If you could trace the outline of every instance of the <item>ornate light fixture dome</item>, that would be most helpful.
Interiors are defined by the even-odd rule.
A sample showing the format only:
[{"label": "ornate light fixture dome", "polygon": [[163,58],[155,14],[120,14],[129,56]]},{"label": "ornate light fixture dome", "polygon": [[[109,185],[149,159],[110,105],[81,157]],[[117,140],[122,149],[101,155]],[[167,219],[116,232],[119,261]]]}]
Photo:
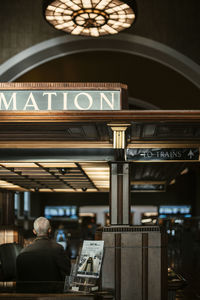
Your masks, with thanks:
[{"label": "ornate light fixture dome", "polygon": [[136,13],[136,7],[135,0],[126,1],[116,0],[50,0],[52,1],[44,0],[44,14],[47,21],[57,29],[61,30],[74,35],[80,35],[97,37],[102,35],[115,34],[131,26],[135,19]]}]

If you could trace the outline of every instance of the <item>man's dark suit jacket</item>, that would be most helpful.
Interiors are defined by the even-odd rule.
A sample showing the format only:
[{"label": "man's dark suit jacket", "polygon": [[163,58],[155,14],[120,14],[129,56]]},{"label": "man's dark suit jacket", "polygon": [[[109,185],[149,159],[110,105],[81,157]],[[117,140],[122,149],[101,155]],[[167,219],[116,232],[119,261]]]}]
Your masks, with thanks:
[{"label": "man's dark suit jacket", "polygon": [[23,249],[18,256],[16,264],[17,270],[17,280],[20,281],[64,281],[66,275],[69,275],[71,266],[69,257],[65,253],[63,247],[52,240],[46,237],[37,237],[32,244]]}]

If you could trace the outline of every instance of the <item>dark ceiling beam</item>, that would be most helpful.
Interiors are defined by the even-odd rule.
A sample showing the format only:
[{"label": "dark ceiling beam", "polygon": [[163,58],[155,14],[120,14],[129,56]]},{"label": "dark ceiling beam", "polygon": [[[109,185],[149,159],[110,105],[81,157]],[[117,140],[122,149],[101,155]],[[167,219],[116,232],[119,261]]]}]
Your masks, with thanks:
[{"label": "dark ceiling beam", "polygon": [[[114,160],[114,149],[104,148],[73,148],[68,149],[64,148],[59,149],[45,148],[36,148],[24,149],[22,145],[22,148],[1,148],[0,153],[1,161],[7,162],[11,161],[20,162],[24,161],[29,162],[59,162],[68,161],[72,162],[77,161],[110,161]],[[38,146],[40,142],[38,140],[37,145]]]},{"label": "dark ceiling beam", "polygon": [[[22,172],[20,171],[15,171],[15,169],[13,168],[9,168],[2,165],[0,165],[0,167],[1,167],[6,170],[11,172],[12,173],[13,173],[20,177],[29,181],[30,181],[30,186],[33,182],[35,183],[41,187],[43,186],[43,187],[47,188],[47,186],[36,180],[32,178],[27,175],[22,175]],[[9,180],[9,182],[6,178],[6,174],[5,177],[1,177],[3,178],[1,179],[11,183],[19,186],[26,189],[34,188],[32,187],[28,187],[20,184],[20,185],[16,182],[18,181],[12,180],[13,181]]]},{"label": "dark ceiling beam", "polygon": [[46,168],[39,164],[40,163],[35,163],[36,165],[48,173],[59,181],[61,182],[66,186],[74,190],[76,190],[73,186],[68,183],[61,178],[60,177],[59,175],[55,175],[54,173],[49,170],[49,168]]},{"label": "dark ceiling beam", "polygon": [[90,178],[85,172],[82,168],[79,163],[75,163],[75,164],[81,172],[88,180],[94,188],[98,191],[99,191],[99,190],[94,183]]}]

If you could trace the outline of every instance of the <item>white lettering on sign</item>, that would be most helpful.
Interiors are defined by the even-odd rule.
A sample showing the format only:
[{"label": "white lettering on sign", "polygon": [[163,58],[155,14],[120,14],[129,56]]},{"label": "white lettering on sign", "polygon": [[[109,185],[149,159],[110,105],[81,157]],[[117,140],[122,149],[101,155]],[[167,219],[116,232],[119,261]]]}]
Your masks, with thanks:
[{"label": "white lettering on sign", "polygon": [[154,158],[154,157],[163,159],[165,158],[167,159],[171,158],[169,159],[177,158],[181,158],[182,155],[180,151],[157,151],[153,152],[149,151],[147,152],[139,154],[145,158]]},{"label": "white lettering on sign", "polygon": [[52,110],[51,104],[52,102],[52,95],[56,95],[54,96],[58,95],[55,93],[51,93],[47,92],[49,93],[43,93],[43,97],[44,95],[48,95],[48,106],[47,110]]},{"label": "white lettering on sign", "polygon": [[[26,103],[23,109],[23,110],[27,110],[27,107],[31,107],[35,109],[33,110],[39,110],[39,109],[32,93],[31,92]],[[30,104],[29,102],[30,100]]]},{"label": "white lettering on sign", "polygon": [[[79,109],[77,110],[89,110],[91,107],[93,103],[93,100],[91,96],[87,93],[80,93],[75,97],[74,102],[75,106]],[[78,102],[78,97],[81,95],[87,96],[86,97],[89,101],[88,107],[81,107]],[[85,100],[84,102],[86,102]]]},{"label": "white lettering on sign", "polygon": [[161,152],[157,152],[157,157],[160,158],[171,158],[169,159],[181,158],[182,155],[180,151],[159,151]]},{"label": "white lettering on sign", "polygon": [[151,158],[155,155],[150,151],[143,153],[141,153],[139,154],[145,158]]},{"label": "white lettering on sign", "polygon": [[92,90],[87,91],[73,90],[64,91],[58,90],[54,91],[50,90],[45,91],[43,90],[22,90],[14,91],[9,90],[5,91],[0,91],[0,110],[19,111],[21,110],[26,111],[54,111],[59,110],[63,111],[68,110],[82,110],[80,111],[95,110],[99,111],[106,110],[121,110],[120,94],[119,90],[112,91]]},{"label": "white lettering on sign", "polygon": [[191,159],[194,155],[194,154],[190,148],[190,150],[188,154],[189,158]]},{"label": "white lettering on sign", "polygon": [[110,100],[106,97],[104,93],[99,94],[101,95],[101,104],[100,108],[101,106],[100,110],[103,110],[103,100],[110,106],[111,110],[114,110],[114,95],[112,92],[112,99]]},{"label": "white lettering on sign", "polygon": [[[4,93],[0,93],[0,110],[8,110],[12,102],[12,106],[13,105],[11,110],[17,110],[16,105],[16,92],[14,92],[11,97],[9,102],[8,104],[5,96]],[[2,107],[2,102],[4,105],[4,107]]]},{"label": "white lettering on sign", "polygon": [[67,106],[67,97],[68,93],[63,93],[63,110],[67,110],[68,109]]}]

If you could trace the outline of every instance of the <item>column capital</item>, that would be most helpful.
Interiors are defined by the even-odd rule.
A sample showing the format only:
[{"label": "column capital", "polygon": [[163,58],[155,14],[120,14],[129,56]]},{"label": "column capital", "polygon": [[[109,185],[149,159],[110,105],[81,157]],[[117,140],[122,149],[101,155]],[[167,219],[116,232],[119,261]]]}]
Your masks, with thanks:
[{"label": "column capital", "polygon": [[132,124],[126,123],[108,123],[107,125],[110,127],[113,132],[113,148],[118,149],[125,149],[125,133],[126,129]]}]

